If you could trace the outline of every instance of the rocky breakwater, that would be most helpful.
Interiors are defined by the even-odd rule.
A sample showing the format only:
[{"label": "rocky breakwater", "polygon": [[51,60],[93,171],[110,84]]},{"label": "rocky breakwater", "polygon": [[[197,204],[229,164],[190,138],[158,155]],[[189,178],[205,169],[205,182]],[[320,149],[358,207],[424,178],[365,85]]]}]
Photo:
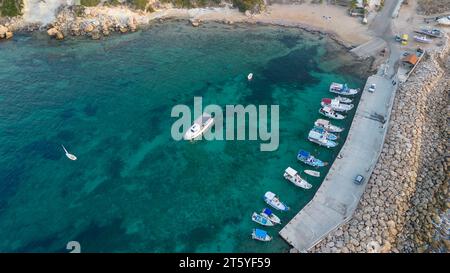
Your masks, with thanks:
[{"label": "rocky breakwater", "polygon": [[9,30],[6,26],[0,25],[0,40],[4,40],[9,39],[13,37],[13,32]]},{"label": "rocky breakwater", "polygon": [[450,59],[448,55],[449,47],[448,38],[446,43],[436,51],[428,52],[408,81],[400,86],[395,98],[388,131],[381,154],[358,207],[350,221],[331,233],[310,251],[317,252],[448,252],[450,248],[448,218],[450,207],[448,169],[450,163],[448,142],[449,132],[447,119],[449,115],[448,98],[450,90]]},{"label": "rocky breakwater", "polygon": [[131,11],[130,9],[118,7],[91,7],[69,6],[61,8],[54,22],[48,25],[48,35],[57,39],[62,39],[66,36],[70,35],[75,36],[87,36],[93,39],[99,39],[104,36],[108,36],[114,32],[122,33],[135,32],[140,24],[148,24],[148,19],[145,13]]}]

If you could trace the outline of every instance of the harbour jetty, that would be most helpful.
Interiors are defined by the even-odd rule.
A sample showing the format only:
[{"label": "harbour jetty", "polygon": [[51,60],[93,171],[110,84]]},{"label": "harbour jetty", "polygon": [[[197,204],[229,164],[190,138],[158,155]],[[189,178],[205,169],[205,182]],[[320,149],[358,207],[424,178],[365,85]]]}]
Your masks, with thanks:
[{"label": "harbour jetty", "polygon": [[443,46],[428,53],[407,82],[401,85],[396,96],[388,132],[381,154],[354,216],[349,222],[332,232],[320,243],[310,250],[314,252],[446,252],[450,249],[450,243],[448,235],[449,225],[448,213],[450,208],[448,174],[448,137],[449,133],[447,124],[448,110],[448,97],[450,89],[450,72],[449,44],[447,39]]},{"label": "harbour jetty", "polygon": [[[281,237],[283,238],[298,251],[303,252],[307,251],[321,240],[329,233],[351,218],[364,191],[365,185],[358,185],[353,182],[355,176],[362,175],[369,178],[377,159],[382,149],[383,142],[387,129],[386,122],[392,106],[396,86],[392,85],[390,77],[383,75],[384,68],[376,75],[369,77],[365,87],[346,141],[340,152],[341,156],[336,159],[321,186],[314,197],[280,232]],[[366,91],[373,82],[377,87],[377,91],[373,93]]]}]

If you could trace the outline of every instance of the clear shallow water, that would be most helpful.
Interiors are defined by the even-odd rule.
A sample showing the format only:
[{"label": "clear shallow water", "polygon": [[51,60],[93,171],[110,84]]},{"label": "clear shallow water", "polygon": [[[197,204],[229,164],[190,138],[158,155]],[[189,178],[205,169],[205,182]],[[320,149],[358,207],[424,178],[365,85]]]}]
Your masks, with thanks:
[{"label": "clear shallow water", "polygon": [[[320,185],[322,179],[307,177],[314,187],[308,191],[300,189],[281,178],[287,165],[301,171],[306,168],[295,160],[299,147],[317,153],[321,159],[332,162],[339,149],[327,150],[306,141],[306,136],[318,114],[321,98],[330,96],[327,90],[331,81],[346,81],[351,86],[362,87],[362,77],[350,72],[353,62],[329,40],[294,29],[263,26],[226,26],[212,23],[196,29],[179,22],[168,22],[131,35],[115,36],[103,41],[75,40],[60,42],[49,40],[44,36],[16,36],[12,42],[0,44],[0,251],[52,252],[64,250],[68,241],[78,240],[84,252],[276,252],[288,250],[288,246],[277,234],[281,226],[265,228],[275,239],[269,244],[250,240],[251,229],[257,226],[250,219],[251,213],[266,207],[261,196],[268,190],[275,192],[291,207],[291,211],[277,214],[285,224],[310,200]],[[280,147],[275,152],[259,152],[260,141],[175,142],[171,139],[170,128],[175,119],[170,117],[171,108],[178,103],[193,106],[193,95],[203,96],[203,104],[280,104]],[[59,145],[64,145],[78,157],[78,161],[69,161]],[[245,76],[250,72],[254,72],[254,80],[248,84]],[[349,127],[350,117],[346,121],[333,123]],[[322,178],[327,169],[321,168]]]}]

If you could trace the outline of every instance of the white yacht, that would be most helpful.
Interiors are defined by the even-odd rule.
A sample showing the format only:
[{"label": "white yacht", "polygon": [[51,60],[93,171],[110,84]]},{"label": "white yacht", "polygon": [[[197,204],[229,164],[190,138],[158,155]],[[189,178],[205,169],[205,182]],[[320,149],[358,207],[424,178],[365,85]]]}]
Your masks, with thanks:
[{"label": "white yacht", "polygon": [[200,117],[195,120],[193,124],[188,130],[185,134],[184,137],[185,140],[192,140],[202,135],[206,130],[212,126],[214,122],[214,118],[209,114],[207,113],[203,113]]}]

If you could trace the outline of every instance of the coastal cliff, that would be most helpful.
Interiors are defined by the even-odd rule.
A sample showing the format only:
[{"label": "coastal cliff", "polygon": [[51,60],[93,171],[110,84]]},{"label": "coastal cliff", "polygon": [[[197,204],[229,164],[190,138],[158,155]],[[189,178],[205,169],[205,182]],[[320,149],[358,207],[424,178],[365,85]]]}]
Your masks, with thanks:
[{"label": "coastal cliff", "polygon": [[449,199],[448,166],[450,162],[448,155],[448,99],[450,88],[450,72],[449,43],[447,38],[443,46],[428,53],[408,81],[399,87],[394,103],[388,132],[381,154],[358,207],[352,219],[329,235],[310,251],[315,252],[447,252],[450,248],[450,242],[448,238],[450,200]]}]

